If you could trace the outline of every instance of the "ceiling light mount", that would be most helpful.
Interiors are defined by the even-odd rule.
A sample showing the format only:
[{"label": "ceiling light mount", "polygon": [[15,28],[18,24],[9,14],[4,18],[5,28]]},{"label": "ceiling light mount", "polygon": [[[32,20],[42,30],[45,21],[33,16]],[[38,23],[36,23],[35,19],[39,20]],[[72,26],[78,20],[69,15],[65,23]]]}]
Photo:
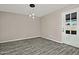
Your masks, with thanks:
[{"label": "ceiling light mount", "polygon": [[30,4],[29,6],[32,8],[36,7],[35,6],[35,4]]}]

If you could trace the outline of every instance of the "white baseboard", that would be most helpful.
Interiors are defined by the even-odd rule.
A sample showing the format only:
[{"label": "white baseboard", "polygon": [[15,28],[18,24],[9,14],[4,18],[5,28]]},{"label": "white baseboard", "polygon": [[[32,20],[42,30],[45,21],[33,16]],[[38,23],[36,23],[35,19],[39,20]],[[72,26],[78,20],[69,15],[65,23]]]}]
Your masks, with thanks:
[{"label": "white baseboard", "polygon": [[59,43],[64,43],[60,41],[59,41],[46,37],[41,37],[52,41]]},{"label": "white baseboard", "polygon": [[10,40],[5,41],[1,41],[0,43],[10,42],[15,41],[26,39],[28,39],[40,37],[41,36],[33,36],[33,37],[21,38]]},{"label": "white baseboard", "polygon": [[[5,41],[1,41],[0,43],[10,42],[15,41],[26,39],[28,39],[40,37],[40,36],[33,36],[33,37],[21,38],[10,40]],[[46,37],[42,37],[40,38],[44,38],[49,40],[54,41],[58,43],[63,43],[61,42],[56,40]]]}]

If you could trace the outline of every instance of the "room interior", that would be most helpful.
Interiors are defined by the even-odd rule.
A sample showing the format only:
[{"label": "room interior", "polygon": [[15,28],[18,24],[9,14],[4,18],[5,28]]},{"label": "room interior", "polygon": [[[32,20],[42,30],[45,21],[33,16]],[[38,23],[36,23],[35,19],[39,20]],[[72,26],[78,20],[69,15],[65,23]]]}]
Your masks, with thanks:
[{"label": "room interior", "polygon": [[[78,34],[79,36],[78,31],[79,33],[78,29],[79,29],[78,25],[79,23],[78,24],[79,8],[79,4],[0,4],[0,55],[79,55],[79,43]],[[66,22],[65,22],[65,18],[66,20]],[[67,23],[68,24],[64,24],[66,23]],[[68,25],[71,24],[73,25]],[[66,14],[66,18],[65,17]],[[66,30],[66,34],[65,32]],[[76,32],[77,30],[77,34]],[[74,16],[75,15],[77,16]]]}]

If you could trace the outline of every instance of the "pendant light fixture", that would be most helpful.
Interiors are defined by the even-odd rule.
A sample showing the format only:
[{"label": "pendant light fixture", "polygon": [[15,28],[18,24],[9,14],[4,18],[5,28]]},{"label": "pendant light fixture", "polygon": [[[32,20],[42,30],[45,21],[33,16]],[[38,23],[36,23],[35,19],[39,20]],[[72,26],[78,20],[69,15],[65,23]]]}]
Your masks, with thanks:
[{"label": "pendant light fixture", "polygon": [[29,8],[30,7],[32,11],[31,10],[31,14],[29,14],[29,17],[32,17],[32,19],[35,19],[35,13],[34,12],[35,4],[29,4]]}]

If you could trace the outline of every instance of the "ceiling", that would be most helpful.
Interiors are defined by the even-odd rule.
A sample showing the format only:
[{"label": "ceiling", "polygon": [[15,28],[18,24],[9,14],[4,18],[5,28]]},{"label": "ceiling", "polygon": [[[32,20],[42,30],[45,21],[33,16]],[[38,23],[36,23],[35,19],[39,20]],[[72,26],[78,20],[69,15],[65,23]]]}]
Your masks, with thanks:
[{"label": "ceiling", "polygon": [[[34,10],[34,12],[37,17],[41,17],[46,15],[50,13],[55,11],[55,10],[63,8],[68,6],[68,4],[36,4]],[[9,12],[20,14],[27,15],[29,15],[31,11],[31,9],[28,4],[24,5],[26,4],[0,4],[0,11]]]}]

